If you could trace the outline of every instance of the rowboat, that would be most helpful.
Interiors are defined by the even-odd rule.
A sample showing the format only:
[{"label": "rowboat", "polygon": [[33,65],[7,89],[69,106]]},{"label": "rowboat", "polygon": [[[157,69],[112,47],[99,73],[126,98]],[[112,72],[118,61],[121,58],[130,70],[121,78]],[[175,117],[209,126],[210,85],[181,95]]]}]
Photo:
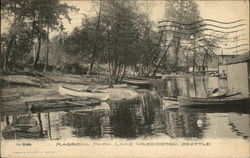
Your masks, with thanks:
[{"label": "rowboat", "polygon": [[103,101],[105,101],[109,99],[110,93],[96,92],[86,92],[73,89],[62,86],[59,86],[59,93],[62,95],[68,95],[70,96],[81,97],[95,99]]},{"label": "rowboat", "polygon": [[14,121],[9,125],[4,128],[2,132],[2,135],[4,139],[11,139],[28,138],[40,138],[41,134],[41,128],[37,121],[35,119],[31,118],[28,116],[23,116]]},{"label": "rowboat", "polygon": [[250,98],[248,97],[223,98],[197,98],[181,96],[178,96],[178,100],[179,106],[186,107],[184,106],[202,107],[216,107],[220,106],[230,107],[234,106],[235,107],[249,106],[250,100]]},{"label": "rowboat", "polygon": [[[226,97],[233,96],[240,94],[242,94],[240,92],[229,94],[228,90],[221,89],[219,88],[215,88],[207,98],[222,98]],[[171,101],[176,102],[178,101],[177,96],[172,96],[168,97],[162,97],[162,99],[169,102]]]}]

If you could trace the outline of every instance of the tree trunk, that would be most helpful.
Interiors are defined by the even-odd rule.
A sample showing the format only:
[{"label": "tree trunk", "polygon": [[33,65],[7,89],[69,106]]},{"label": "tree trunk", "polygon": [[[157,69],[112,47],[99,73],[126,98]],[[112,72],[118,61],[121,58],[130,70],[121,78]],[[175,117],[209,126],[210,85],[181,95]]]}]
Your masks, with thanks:
[{"label": "tree trunk", "polygon": [[207,53],[205,53],[203,58],[202,65],[202,70],[203,72],[203,68],[205,67],[205,62]]},{"label": "tree trunk", "polygon": [[87,72],[87,76],[89,76],[92,72],[93,67],[95,62],[95,58],[93,56],[92,59],[90,63],[89,68]]},{"label": "tree trunk", "polygon": [[6,52],[3,66],[3,70],[5,70],[7,67],[8,62],[9,58],[9,56],[13,43],[15,39],[15,36],[12,36],[9,42]]},{"label": "tree trunk", "polygon": [[195,98],[197,98],[197,90],[196,83],[195,76],[193,76],[193,84],[194,86]]},{"label": "tree trunk", "polygon": [[178,38],[176,50],[175,55],[175,67],[178,68],[178,58],[179,50],[180,42],[180,38]]},{"label": "tree trunk", "polygon": [[36,55],[35,53],[34,59],[33,66],[37,66],[36,65],[39,60],[40,56],[41,42],[41,36],[39,36],[38,39],[38,47]]},{"label": "tree trunk", "polygon": [[123,72],[121,79],[121,81],[125,78],[126,74],[126,71],[127,65],[124,65]]},{"label": "tree trunk", "polygon": [[46,48],[46,59],[44,69],[43,71],[46,71],[48,65],[49,51],[49,42],[50,44],[49,37],[49,26],[47,26],[47,35]]},{"label": "tree trunk", "polygon": [[[92,53],[92,57],[89,67],[87,74],[88,75],[90,75],[92,73],[92,69],[94,65],[96,59],[95,59],[97,55],[96,56],[97,46],[97,37],[96,40],[94,44],[93,52]],[[100,6],[98,15],[98,19],[96,29],[96,36],[99,32],[100,25],[101,15],[102,5],[102,1],[100,1]]]},{"label": "tree trunk", "polygon": [[170,46],[172,42],[173,41],[171,41],[168,46],[162,57],[157,65],[155,70],[154,71],[153,75],[155,76],[156,73],[163,59],[167,53],[169,48],[170,48]]}]

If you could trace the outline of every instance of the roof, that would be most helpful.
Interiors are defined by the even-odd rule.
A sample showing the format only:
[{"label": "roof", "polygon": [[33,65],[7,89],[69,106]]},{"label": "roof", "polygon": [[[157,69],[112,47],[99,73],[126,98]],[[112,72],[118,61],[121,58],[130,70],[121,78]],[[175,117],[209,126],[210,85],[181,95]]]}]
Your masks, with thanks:
[{"label": "roof", "polygon": [[228,64],[233,64],[245,62],[250,61],[250,51],[247,52],[242,54],[241,54],[232,60],[227,63]]},{"label": "roof", "polygon": [[219,54],[216,56],[223,56],[223,57],[227,56],[231,57],[240,56],[236,54]]}]

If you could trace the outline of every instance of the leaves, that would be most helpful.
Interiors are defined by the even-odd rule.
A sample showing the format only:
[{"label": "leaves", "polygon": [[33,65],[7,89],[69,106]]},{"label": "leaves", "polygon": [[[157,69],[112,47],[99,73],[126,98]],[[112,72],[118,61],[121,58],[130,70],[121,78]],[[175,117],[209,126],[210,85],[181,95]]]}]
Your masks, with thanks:
[{"label": "leaves", "polygon": [[68,6],[67,4],[63,4],[58,0],[20,0],[16,1],[10,0],[1,0],[2,17],[11,21],[10,27],[8,32],[9,36],[9,42],[14,36],[15,38],[14,43],[12,42],[7,46],[6,53],[5,52],[6,61],[10,55],[12,61],[19,60],[19,54],[23,54],[20,56],[25,57],[29,53],[31,49],[33,44],[33,40],[37,38],[48,39],[48,33],[45,29],[49,26],[50,30],[63,30],[62,20],[61,16],[66,19],[70,20],[68,14],[69,10],[74,11],[78,10],[74,7]]}]

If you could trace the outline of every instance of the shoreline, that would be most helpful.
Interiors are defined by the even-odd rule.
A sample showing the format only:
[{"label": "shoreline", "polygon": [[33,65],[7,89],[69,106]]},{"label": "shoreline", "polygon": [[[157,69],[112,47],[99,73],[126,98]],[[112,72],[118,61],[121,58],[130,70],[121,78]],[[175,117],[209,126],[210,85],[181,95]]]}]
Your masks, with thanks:
[{"label": "shoreline", "polygon": [[[14,82],[5,78],[1,77],[1,95],[0,99],[2,108],[0,109],[2,114],[7,113],[24,112],[30,109],[29,105],[32,103],[39,102],[40,105],[44,100],[44,104],[50,100],[59,100],[59,105],[61,100],[75,100],[80,100],[87,105],[91,105],[91,101],[101,103],[97,100],[77,97],[64,96],[60,95],[58,90],[59,86],[63,86],[70,87],[74,89],[82,91],[86,91],[90,87],[94,85],[104,88],[100,90],[106,93],[111,93],[109,101],[121,101],[125,99],[129,100],[139,97],[139,92],[135,91],[137,87],[125,85],[117,86],[113,88],[107,88],[109,87],[105,82],[105,76],[91,77],[80,75],[63,74],[57,75],[46,74],[44,77],[35,77],[24,75],[15,75],[10,77],[16,78]],[[69,107],[73,105],[64,105],[61,107]],[[49,108],[50,104],[46,105],[42,105]],[[19,81],[19,78],[22,82],[17,83],[16,81]],[[33,83],[34,79],[36,79],[36,84]],[[62,105],[66,102],[61,102]],[[40,87],[36,85],[39,83]]]}]

